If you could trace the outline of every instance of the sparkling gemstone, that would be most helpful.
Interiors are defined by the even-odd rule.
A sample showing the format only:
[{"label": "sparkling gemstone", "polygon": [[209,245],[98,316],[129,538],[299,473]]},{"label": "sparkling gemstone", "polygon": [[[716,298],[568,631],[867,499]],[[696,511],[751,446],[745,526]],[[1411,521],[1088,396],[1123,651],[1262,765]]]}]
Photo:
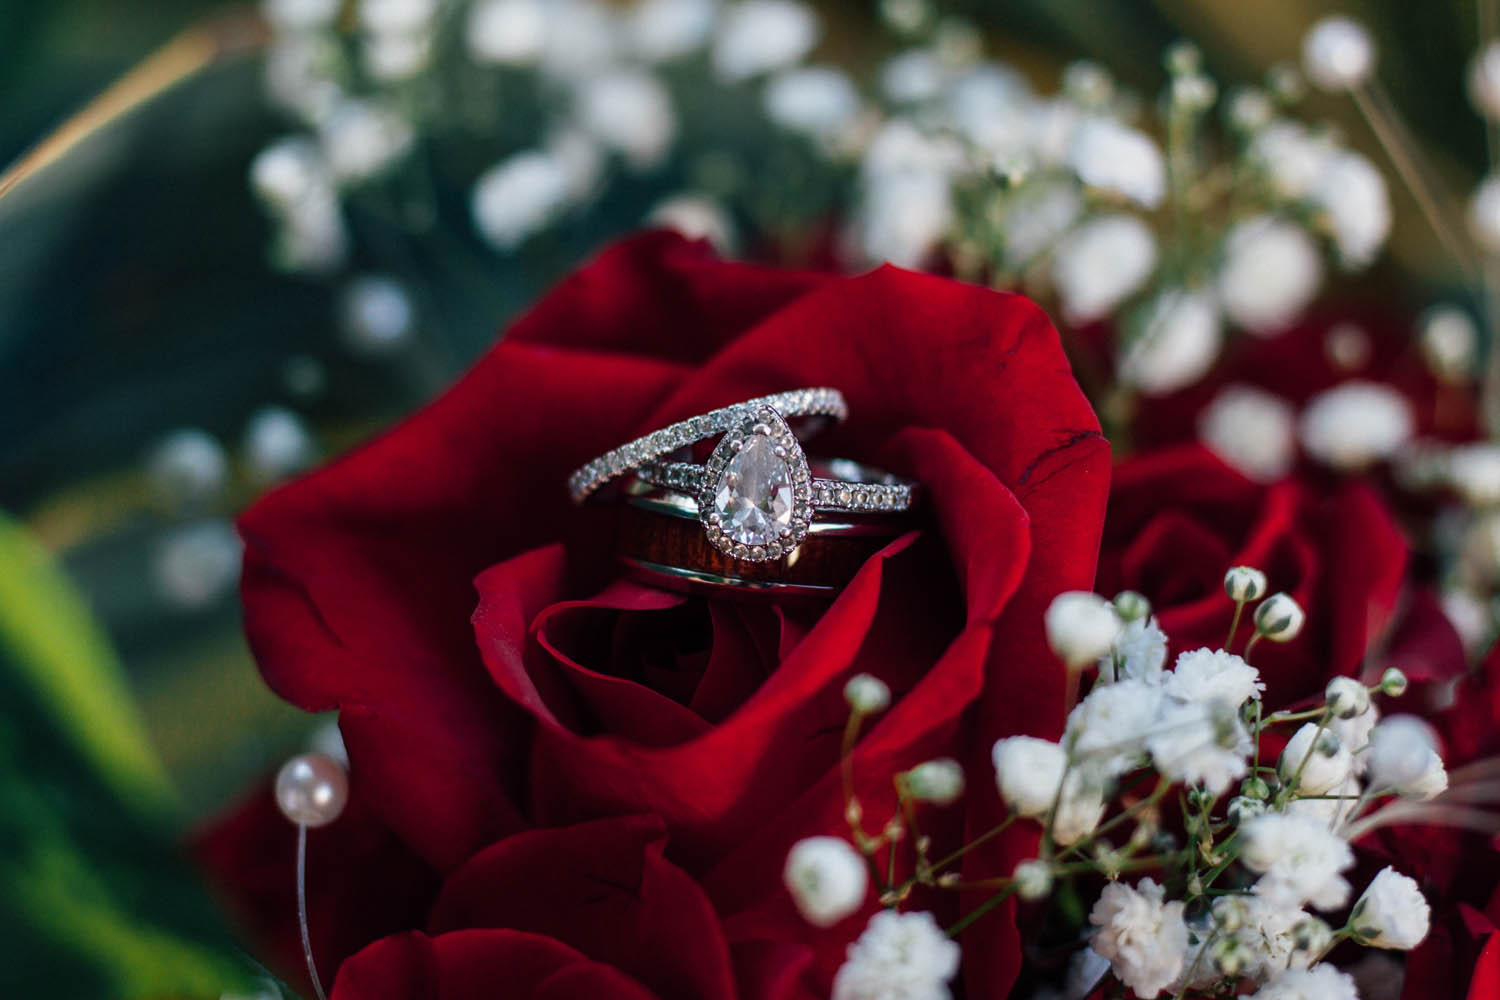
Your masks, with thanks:
[{"label": "sparkling gemstone", "polygon": [[775,455],[773,441],[765,435],[751,434],[727,465],[717,484],[713,509],[720,517],[724,531],[735,542],[749,546],[760,546],[777,537],[783,527],[791,524],[794,505],[791,471],[786,460]]}]

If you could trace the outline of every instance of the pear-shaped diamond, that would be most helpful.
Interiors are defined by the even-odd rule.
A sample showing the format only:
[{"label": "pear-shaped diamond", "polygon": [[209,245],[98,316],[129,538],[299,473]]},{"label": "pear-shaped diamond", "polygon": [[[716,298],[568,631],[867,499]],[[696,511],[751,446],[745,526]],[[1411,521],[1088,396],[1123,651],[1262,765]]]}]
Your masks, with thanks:
[{"label": "pear-shaped diamond", "polygon": [[719,526],[734,543],[750,546],[765,546],[791,529],[794,510],[794,492],[793,473],[786,459],[776,454],[776,445],[769,435],[752,433],[727,464],[716,485],[712,509],[719,517]]}]

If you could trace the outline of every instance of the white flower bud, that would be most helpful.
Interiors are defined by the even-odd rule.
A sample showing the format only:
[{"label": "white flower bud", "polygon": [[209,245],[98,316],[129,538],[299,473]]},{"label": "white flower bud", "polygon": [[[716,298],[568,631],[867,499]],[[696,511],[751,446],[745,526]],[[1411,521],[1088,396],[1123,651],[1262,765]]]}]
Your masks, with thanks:
[{"label": "white flower bud", "polygon": [[1372,74],[1376,60],[1375,47],[1367,29],[1357,21],[1344,17],[1329,17],[1318,21],[1303,39],[1303,67],[1309,79],[1321,89],[1331,91],[1349,90],[1362,85]]},{"label": "white flower bud", "polygon": [[965,788],[965,777],[961,764],[950,758],[940,758],[917,765],[906,774],[906,787],[917,800],[930,802],[936,805],[949,805],[962,796]]},{"label": "white flower bud", "polygon": [[1226,574],[1224,581],[1225,591],[1230,598],[1238,602],[1249,602],[1257,600],[1268,591],[1268,583],[1265,574],[1257,569],[1244,566],[1238,566],[1230,569]]},{"label": "white flower bud", "polygon": [[1424,800],[1432,798],[1447,788],[1446,770],[1436,748],[1436,739],[1427,723],[1415,716],[1401,715],[1390,717],[1380,722],[1371,733],[1368,754],[1369,781],[1376,791],[1393,790],[1404,796]]},{"label": "white flower bud", "polygon": [[1067,755],[1061,746],[1050,741],[1026,736],[1016,736],[997,741],[993,748],[992,755],[1000,795],[1012,811],[1021,816],[1038,817],[1046,814],[1056,799],[1067,763]]},{"label": "white flower bud", "polygon": [[[1284,782],[1290,783],[1296,778],[1296,792],[1306,795],[1322,795],[1330,792],[1350,775],[1353,767],[1352,754],[1340,745],[1334,734],[1311,723],[1306,723],[1297,732],[1285,747],[1278,764],[1278,773]],[[1325,741],[1325,737],[1332,737],[1332,747]]]},{"label": "white flower bud", "polygon": [[1033,901],[1044,898],[1051,890],[1053,878],[1050,866],[1046,862],[1036,859],[1022,860],[1014,870],[1013,878],[1017,895],[1024,900]]},{"label": "white flower bud", "polygon": [[1372,881],[1353,908],[1349,922],[1356,939],[1365,946],[1403,950],[1415,948],[1427,935],[1430,922],[1430,907],[1414,880],[1386,866]]},{"label": "white flower bud", "polygon": [[1382,692],[1393,697],[1398,697],[1404,694],[1407,688],[1408,682],[1406,675],[1400,669],[1393,667],[1384,671],[1380,685]]},{"label": "white flower bud", "polygon": [[1149,600],[1139,592],[1127,590],[1116,595],[1113,603],[1115,611],[1123,622],[1128,623],[1148,618],[1151,613],[1151,605]]},{"label": "white flower bud", "polygon": [[1251,908],[1245,899],[1237,895],[1226,895],[1214,900],[1212,906],[1212,914],[1215,924],[1223,931],[1234,933],[1247,924],[1252,916]]},{"label": "white flower bud", "polygon": [[1178,75],[1170,84],[1170,95],[1173,105],[1186,111],[1201,112],[1211,107],[1217,97],[1217,86],[1211,78],[1200,73]]},{"label": "white flower bud", "polygon": [[1370,706],[1368,688],[1353,678],[1340,676],[1331,679],[1325,688],[1325,695],[1329,709],[1334,716],[1343,719],[1351,719],[1363,714]]},{"label": "white flower bud", "polygon": [[1332,930],[1324,920],[1313,916],[1307,916],[1297,922],[1292,929],[1292,942],[1296,950],[1316,955],[1322,954],[1332,941]]},{"label": "white flower bud", "polygon": [[1214,939],[1210,949],[1210,955],[1213,965],[1220,975],[1230,978],[1237,978],[1244,969],[1250,956],[1249,950],[1237,936],[1221,936]]},{"label": "white flower bud", "polygon": [[1228,818],[1234,825],[1239,826],[1252,819],[1266,812],[1266,805],[1264,801],[1241,795],[1231,799],[1226,808]]},{"label": "white flower bud", "polygon": [[1096,594],[1080,591],[1060,593],[1052,602],[1045,613],[1045,626],[1049,647],[1073,670],[1089,664],[1108,653],[1120,630],[1122,623],[1112,604]]},{"label": "white flower bud", "polygon": [[1268,124],[1273,116],[1274,110],[1268,95],[1258,88],[1242,88],[1235,91],[1229,99],[1228,114],[1230,122],[1234,128],[1245,133],[1254,133]]},{"label": "white flower bud", "polygon": [[1487,177],[1472,196],[1468,206],[1467,221],[1471,233],[1482,250],[1490,254],[1500,254],[1500,176]]},{"label": "white flower bud", "polygon": [[1257,633],[1275,642],[1287,642],[1296,638],[1305,623],[1305,612],[1292,597],[1284,593],[1277,593],[1269,597],[1256,608],[1254,620]]},{"label": "white flower bud", "polygon": [[1429,310],[1420,320],[1420,345],[1425,361],[1436,376],[1449,381],[1457,381],[1469,376],[1475,364],[1479,334],[1474,320],[1465,310],[1452,306],[1438,306]]},{"label": "white flower bud", "polygon": [[819,927],[829,927],[855,912],[863,905],[868,889],[868,873],[865,861],[846,840],[827,836],[816,836],[796,842],[788,855],[784,871],[784,881],[799,912],[810,923]]},{"label": "white flower bud", "polygon": [[1491,120],[1500,120],[1500,42],[1492,42],[1475,55],[1469,66],[1467,83],[1470,100],[1481,115]]},{"label": "white flower bud", "polygon": [[854,711],[863,715],[874,714],[884,710],[890,704],[891,694],[888,686],[878,678],[866,673],[853,675],[846,684],[844,690],[845,699]]}]

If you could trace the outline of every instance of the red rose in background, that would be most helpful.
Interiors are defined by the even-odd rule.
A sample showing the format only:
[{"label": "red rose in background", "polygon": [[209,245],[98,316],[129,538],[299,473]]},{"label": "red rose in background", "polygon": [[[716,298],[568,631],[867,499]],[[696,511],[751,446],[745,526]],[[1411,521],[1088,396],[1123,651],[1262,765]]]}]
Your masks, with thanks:
[{"label": "red rose in background", "polygon": [[[1056,737],[1063,723],[1064,681],[1042,637],[1042,611],[1057,592],[1091,585],[1109,472],[1107,448],[1045,317],[1025,299],[888,268],[847,280],[722,263],[699,246],[655,234],[614,247],[547,296],[447,395],[371,445],[265,499],[244,516],[246,630],[267,683],[307,711],[337,710],[351,760],[350,815],[312,837],[314,941],[337,997],[480,996],[502,985],[519,996],[802,998],[823,995],[862,916],[820,932],[798,918],[779,878],[788,847],[802,836],[845,831],[837,766],[847,678],[866,671],[888,682],[895,698],[855,748],[856,789],[870,816],[889,815],[892,772],[940,754],[970,763],[975,805],[949,825],[993,826],[1002,808],[982,777],[993,740],[1018,731]],[[813,451],[871,461],[921,480],[927,490],[927,526],[892,541],[827,608],[744,606],[663,593],[617,578],[609,555],[609,508],[573,508],[564,492],[568,471],[623,440],[684,417],[759,394],[809,385],[838,386],[851,404],[849,423],[812,443]],[[296,957],[290,895],[251,891],[276,865],[289,876],[292,829],[254,807],[207,836],[200,848],[290,968]],[[1021,961],[1013,908],[1004,906],[963,935],[970,997],[1004,997]],[[986,873],[1007,872],[1028,845],[1019,831],[970,855]]]},{"label": "red rose in background", "polygon": [[[1265,571],[1271,589],[1289,592],[1307,612],[1308,623],[1299,637],[1287,644],[1262,642],[1253,659],[1267,684],[1266,705],[1274,710],[1320,694],[1332,675],[1358,675],[1372,683],[1386,666],[1398,666],[1419,683],[1449,684],[1466,670],[1460,640],[1430,598],[1407,587],[1408,546],[1380,495],[1368,484],[1352,481],[1329,487],[1292,478],[1268,486],[1252,482],[1198,445],[1183,445],[1141,455],[1116,468],[1099,567],[1099,589],[1106,594],[1133,588],[1150,598],[1174,651],[1225,645],[1234,607],[1222,588],[1225,569],[1245,564]],[[1246,614],[1231,650],[1239,651],[1254,629]],[[1408,695],[1407,710],[1416,710],[1424,694]]]}]

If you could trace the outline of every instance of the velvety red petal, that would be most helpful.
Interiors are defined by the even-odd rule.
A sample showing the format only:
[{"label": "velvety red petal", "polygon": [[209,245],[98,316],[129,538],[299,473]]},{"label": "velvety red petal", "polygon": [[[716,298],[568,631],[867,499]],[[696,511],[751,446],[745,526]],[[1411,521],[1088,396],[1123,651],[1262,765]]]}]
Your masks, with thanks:
[{"label": "velvety red petal", "polygon": [[619,969],[650,986],[660,997],[687,1000],[726,1000],[735,994],[727,947],[712,907],[692,878],[662,857],[666,831],[659,819],[647,816],[604,820],[566,828],[517,834],[483,851],[450,876],[432,912],[428,928],[435,933],[474,927],[504,928],[540,934],[562,941],[591,959]]},{"label": "velvety red petal", "polygon": [[505,930],[465,930],[434,937],[415,932],[382,939],[347,961],[334,983],[331,1000],[491,1000],[500,995],[512,1000],[560,1000],[582,996],[602,1000],[655,1000],[651,992],[619,971],[593,962],[567,946],[548,937]]}]

